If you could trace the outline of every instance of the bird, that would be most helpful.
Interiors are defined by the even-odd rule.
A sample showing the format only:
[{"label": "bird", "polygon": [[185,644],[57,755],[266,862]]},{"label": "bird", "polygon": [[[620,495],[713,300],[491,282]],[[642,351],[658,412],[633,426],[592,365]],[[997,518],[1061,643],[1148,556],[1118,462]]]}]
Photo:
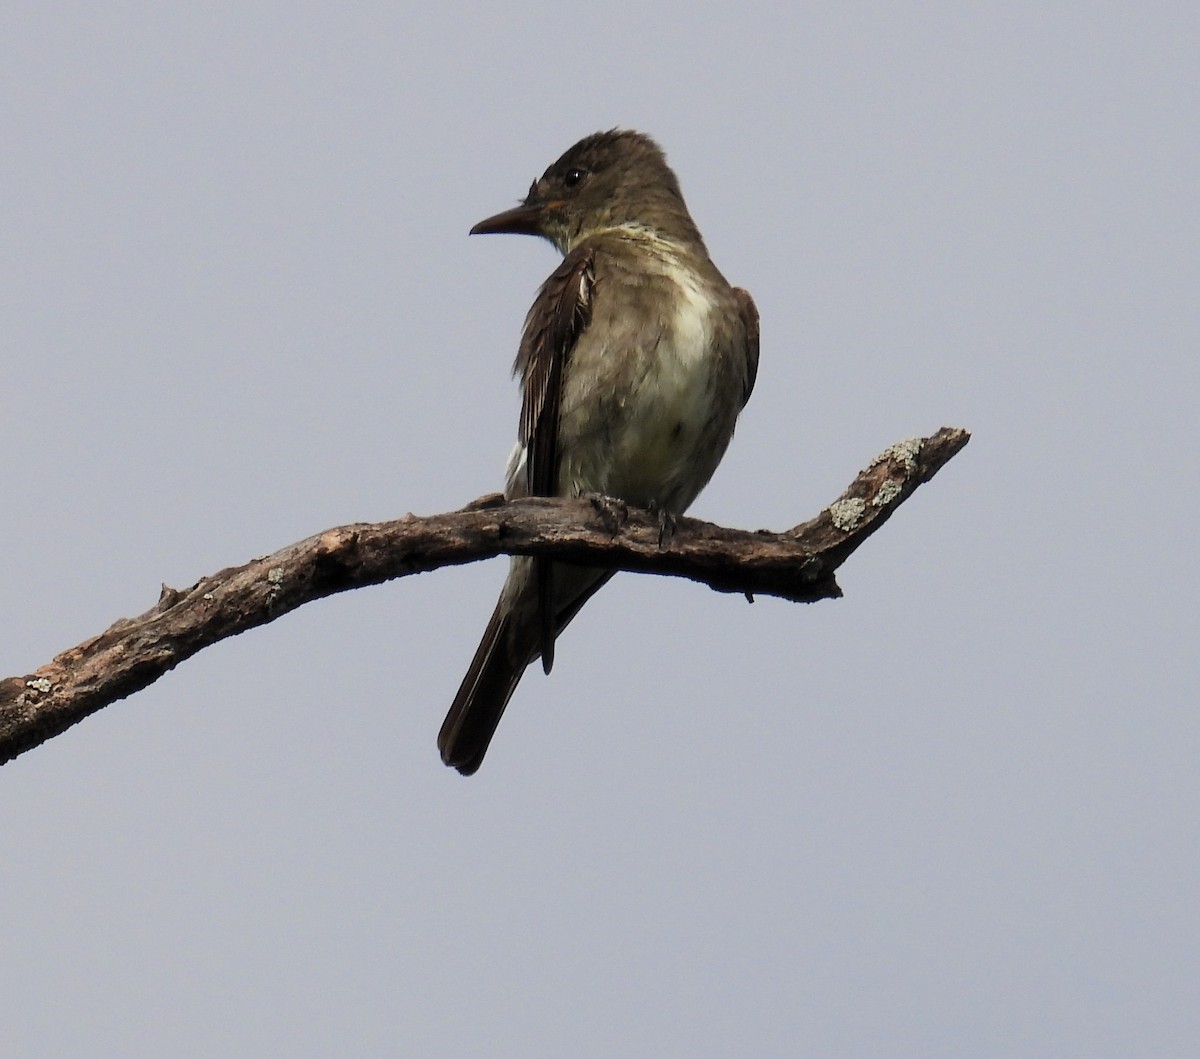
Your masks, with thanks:
[{"label": "bird", "polygon": [[[476,223],[469,234],[528,234],[549,240],[564,258],[542,285],[527,315],[513,369],[523,391],[518,433],[507,467],[505,500],[539,496],[605,498],[657,512],[664,525],[687,509],[711,478],[731,439],[737,418],[754,389],[759,359],[759,315],[749,292],[730,285],[712,262],[663,151],[651,137],[632,130],[614,129],[591,134],[570,147],[535,180],[521,204]],[[514,556],[495,610],[440,730],[438,744],[443,762],[465,776],[476,773],[525,668],[540,657],[549,674],[557,636],[614,571]]]}]

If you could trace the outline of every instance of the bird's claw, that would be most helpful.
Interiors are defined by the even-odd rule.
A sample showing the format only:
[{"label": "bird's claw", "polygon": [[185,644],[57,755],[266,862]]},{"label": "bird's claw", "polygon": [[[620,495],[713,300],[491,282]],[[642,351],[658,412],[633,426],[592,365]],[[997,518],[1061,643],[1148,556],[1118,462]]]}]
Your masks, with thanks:
[{"label": "bird's claw", "polygon": [[615,536],[620,528],[628,519],[628,507],[624,502],[616,498],[600,493],[588,493],[583,496],[589,502],[600,518],[609,534]]},{"label": "bird's claw", "polygon": [[658,547],[662,548],[672,540],[676,532],[677,522],[674,514],[653,502],[648,510],[657,517],[658,527]]}]

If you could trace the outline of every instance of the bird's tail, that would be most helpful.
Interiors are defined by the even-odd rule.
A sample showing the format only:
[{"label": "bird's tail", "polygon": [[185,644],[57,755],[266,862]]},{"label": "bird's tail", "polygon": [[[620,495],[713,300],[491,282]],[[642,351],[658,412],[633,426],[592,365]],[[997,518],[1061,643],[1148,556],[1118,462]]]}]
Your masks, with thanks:
[{"label": "bird's tail", "polygon": [[[509,576],[477,650],[439,732],[438,745],[444,763],[469,776],[478,770],[506,707],[525,669],[540,656],[544,628],[538,611],[543,602],[533,581],[533,563],[524,557],[513,560]],[[556,609],[553,625],[556,635],[562,631],[583,605],[612,575],[612,571],[554,564],[554,599],[548,602]]]},{"label": "bird's tail", "polygon": [[506,595],[502,595],[490,620],[475,655],[455,697],[439,733],[438,744],[444,763],[455,768],[464,775],[471,775],[479,768],[505,709],[525,669],[535,656],[532,643],[524,652],[514,640],[521,615],[514,611]]}]

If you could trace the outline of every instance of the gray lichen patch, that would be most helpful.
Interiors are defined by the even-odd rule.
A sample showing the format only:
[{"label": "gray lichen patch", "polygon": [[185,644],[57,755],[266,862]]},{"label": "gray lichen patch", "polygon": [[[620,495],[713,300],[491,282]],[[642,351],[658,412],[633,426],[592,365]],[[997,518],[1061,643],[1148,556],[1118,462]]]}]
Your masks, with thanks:
[{"label": "gray lichen patch", "polygon": [[883,482],[872,500],[873,506],[880,508],[885,507],[899,497],[902,491],[902,483],[895,479],[889,478]]},{"label": "gray lichen patch", "polygon": [[876,457],[872,462],[872,467],[887,460],[894,459],[903,464],[906,476],[911,477],[917,471],[917,458],[921,451],[923,439],[914,437],[895,443]]},{"label": "gray lichen patch", "polygon": [[284,567],[273,567],[268,570],[266,577],[269,587],[266,596],[266,604],[269,609],[273,610],[282,592],[285,575]]},{"label": "gray lichen patch", "polygon": [[834,502],[828,509],[834,525],[839,530],[843,532],[851,532],[861,520],[866,506],[864,500],[857,498],[847,498]]}]

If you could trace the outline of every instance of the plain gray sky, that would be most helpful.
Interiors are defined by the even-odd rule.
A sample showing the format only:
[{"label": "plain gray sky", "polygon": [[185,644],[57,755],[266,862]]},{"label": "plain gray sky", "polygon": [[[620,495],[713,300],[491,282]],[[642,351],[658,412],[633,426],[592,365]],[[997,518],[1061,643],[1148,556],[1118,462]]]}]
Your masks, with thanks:
[{"label": "plain gray sky", "polygon": [[784,528],[813,515],[883,446],[948,424],[970,427],[975,440],[842,570],[845,599],[808,607],[722,596],[688,583],[624,575],[595,599],[560,643],[553,676],[527,675],[480,775],[467,781],[440,765],[433,738],[494,602],[504,563],[470,566],[328,600],[212,650],[0,771],[0,1018],[5,1056],[324,1055],[981,1057],[1194,1055],[1200,1033],[1200,716],[1197,691],[1198,142],[1200,7],[1188,3],[532,4],[9,3],[0,14],[0,298],[2,674],[22,674],[176,587],[338,523],[448,510],[499,486],[519,407],[509,370],[524,312],[556,256],[535,240],[466,237],[472,223],[515,202],[546,165],[584,133],[621,124],[661,140],[721,270],[754,293],[763,319],[762,373],[727,458],[693,513],[735,526]]}]

